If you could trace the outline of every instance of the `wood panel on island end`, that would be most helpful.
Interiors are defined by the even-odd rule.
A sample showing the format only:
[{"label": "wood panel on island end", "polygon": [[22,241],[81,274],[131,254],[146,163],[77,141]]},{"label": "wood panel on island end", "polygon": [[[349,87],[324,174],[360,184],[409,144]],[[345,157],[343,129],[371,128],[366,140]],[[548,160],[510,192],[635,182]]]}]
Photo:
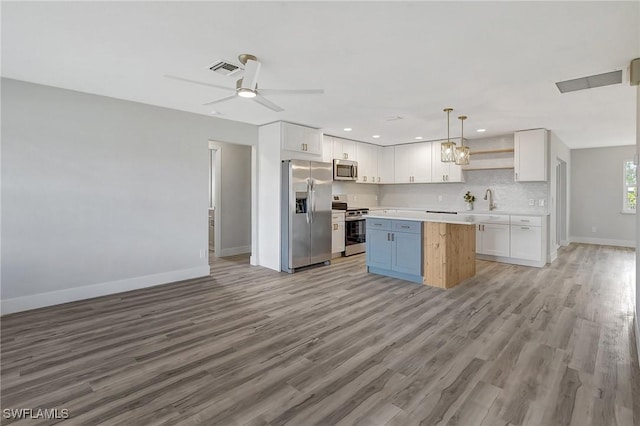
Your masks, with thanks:
[{"label": "wood panel on island end", "polygon": [[455,224],[435,222],[423,222],[423,263],[424,267],[423,284],[446,289],[456,286],[465,280],[474,276],[476,272],[475,257],[476,240],[475,226],[470,224]]}]

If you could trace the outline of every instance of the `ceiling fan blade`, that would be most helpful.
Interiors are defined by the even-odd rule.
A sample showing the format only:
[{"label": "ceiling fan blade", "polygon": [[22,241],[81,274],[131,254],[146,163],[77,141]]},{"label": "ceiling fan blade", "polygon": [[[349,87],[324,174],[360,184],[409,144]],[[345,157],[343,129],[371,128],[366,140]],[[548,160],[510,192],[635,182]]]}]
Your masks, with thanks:
[{"label": "ceiling fan blade", "polygon": [[233,95],[219,99],[209,102],[203,104],[201,104],[205,106],[214,104],[226,101],[232,99],[236,97],[235,93],[234,95]]},{"label": "ceiling fan blade", "polygon": [[325,90],[321,89],[262,89],[261,87],[260,92],[266,95],[286,95],[307,94],[323,94]]},{"label": "ceiling fan blade", "polygon": [[167,78],[179,81],[186,82],[203,86],[216,88],[219,89],[230,91],[237,91],[235,90],[237,89],[224,86],[203,82],[198,81],[180,77],[171,75],[164,75],[165,78]]},{"label": "ceiling fan blade", "polygon": [[241,85],[241,88],[252,90],[255,90],[257,85],[259,71],[261,66],[261,63],[257,61],[249,59],[246,62]]},{"label": "ceiling fan blade", "polygon": [[256,102],[276,112],[279,112],[284,111],[283,108],[272,102],[267,99],[259,94],[258,94],[252,99]]}]

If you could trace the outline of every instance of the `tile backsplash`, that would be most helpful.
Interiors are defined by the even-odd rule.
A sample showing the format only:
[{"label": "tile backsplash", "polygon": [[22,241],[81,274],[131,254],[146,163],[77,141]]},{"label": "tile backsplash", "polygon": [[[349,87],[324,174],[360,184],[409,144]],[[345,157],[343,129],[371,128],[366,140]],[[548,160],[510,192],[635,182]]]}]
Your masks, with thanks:
[{"label": "tile backsplash", "polygon": [[[484,200],[486,189],[490,188],[498,211],[548,213],[549,191],[547,182],[537,182],[515,183],[513,177],[513,170],[465,171],[466,183],[398,184],[381,185],[359,184],[348,182],[333,182],[333,194],[347,194],[349,205],[374,207],[376,206],[422,208],[436,210],[444,210],[463,211],[466,206],[462,196],[469,190],[476,198],[474,205],[474,210],[488,210],[489,202]],[[529,205],[529,199],[534,200],[534,206]],[[539,205],[540,199],[544,200],[544,206]]]}]

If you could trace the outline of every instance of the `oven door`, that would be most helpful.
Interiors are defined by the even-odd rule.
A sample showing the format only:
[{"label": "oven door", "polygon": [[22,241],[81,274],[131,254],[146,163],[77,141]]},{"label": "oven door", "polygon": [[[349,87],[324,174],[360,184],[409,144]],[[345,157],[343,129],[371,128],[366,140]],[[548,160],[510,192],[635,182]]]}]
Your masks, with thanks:
[{"label": "oven door", "polygon": [[366,252],[366,222],[365,218],[345,219],[345,256]]}]

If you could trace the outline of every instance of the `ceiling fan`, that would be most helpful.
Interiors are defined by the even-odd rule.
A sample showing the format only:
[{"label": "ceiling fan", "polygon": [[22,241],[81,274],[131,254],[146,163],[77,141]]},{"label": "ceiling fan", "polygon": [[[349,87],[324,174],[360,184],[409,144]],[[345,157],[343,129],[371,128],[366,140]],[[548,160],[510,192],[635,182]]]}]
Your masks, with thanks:
[{"label": "ceiling fan", "polygon": [[165,75],[164,77],[176,80],[229,91],[236,92],[232,95],[211,101],[202,105],[211,105],[231,100],[237,96],[245,98],[251,98],[256,102],[276,112],[280,112],[284,109],[263,96],[263,95],[319,94],[325,93],[323,89],[258,89],[258,77],[261,65],[255,56],[248,54],[241,54],[239,57],[240,62],[245,66],[242,78],[237,80],[235,88],[208,83],[189,79],[171,75]]}]

